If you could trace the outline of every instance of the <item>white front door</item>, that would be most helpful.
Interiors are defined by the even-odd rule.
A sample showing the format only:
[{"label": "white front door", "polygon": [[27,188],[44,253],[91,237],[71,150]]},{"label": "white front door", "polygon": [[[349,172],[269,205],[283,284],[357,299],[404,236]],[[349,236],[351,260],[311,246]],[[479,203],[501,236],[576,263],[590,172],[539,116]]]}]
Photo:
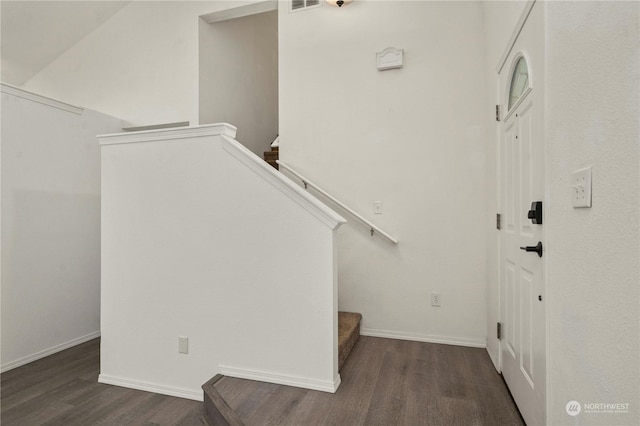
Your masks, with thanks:
[{"label": "white front door", "polygon": [[[536,224],[529,214],[533,202],[544,202],[544,38],[543,5],[538,3],[533,7],[499,75],[503,115],[500,134],[500,199],[502,219],[500,234],[500,295],[502,333],[501,346],[502,373],[524,419],[530,426],[545,424],[545,360],[546,343],[545,296],[544,210],[541,222]],[[536,251],[539,243],[542,249],[541,254]]]}]

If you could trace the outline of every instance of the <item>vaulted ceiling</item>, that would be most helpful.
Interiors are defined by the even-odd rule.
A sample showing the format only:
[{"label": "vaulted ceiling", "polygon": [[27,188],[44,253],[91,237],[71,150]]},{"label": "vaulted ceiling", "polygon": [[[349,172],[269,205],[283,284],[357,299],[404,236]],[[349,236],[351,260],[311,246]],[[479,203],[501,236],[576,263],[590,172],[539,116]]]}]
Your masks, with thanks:
[{"label": "vaulted ceiling", "polygon": [[68,49],[110,18],[130,2],[127,1],[1,1],[1,81],[18,86],[26,82]]}]

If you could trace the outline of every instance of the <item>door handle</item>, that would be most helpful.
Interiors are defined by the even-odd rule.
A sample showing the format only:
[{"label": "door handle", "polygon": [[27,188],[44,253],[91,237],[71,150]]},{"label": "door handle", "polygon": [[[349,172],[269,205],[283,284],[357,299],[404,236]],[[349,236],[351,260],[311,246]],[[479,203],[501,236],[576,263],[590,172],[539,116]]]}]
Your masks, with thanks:
[{"label": "door handle", "polygon": [[520,249],[524,250],[527,252],[537,252],[539,257],[542,257],[543,253],[543,247],[541,242],[537,242],[539,243],[535,246],[532,246],[520,247]]}]

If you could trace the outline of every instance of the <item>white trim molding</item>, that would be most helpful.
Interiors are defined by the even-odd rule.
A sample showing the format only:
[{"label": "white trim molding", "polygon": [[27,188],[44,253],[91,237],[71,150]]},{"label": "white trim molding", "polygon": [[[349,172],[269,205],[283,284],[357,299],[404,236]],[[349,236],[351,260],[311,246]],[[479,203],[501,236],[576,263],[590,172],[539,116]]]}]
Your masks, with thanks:
[{"label": "white trim molding", "polygon": [[171,396],[200,401],[204,401],[204,395],[202,389],[188,389],[169,386],[148,382],[123,378],[119,377],[102,374],[100,374],[98,378],[99,383],[118,386],[133,389]]},{"label": "white trim molding", "polygon": [[86,335],[76,338],[49,348],[4,364],[0,368],[1,373],[14,369],[62,351],[97,338],[101,335],[100,331],[96,331]]},{"label": "white trim molding", "polygon": [[11,95],[34,102],[58,109],[75,114],[80,115],[84,114],[84,109],[73,105],[69,104],[50,98],[4,83],[0,83],[0,92]]},{"label": "white trim molding", "polygon": [[388,338],[401,340],[405,340],[432,343],[470,347],[485,348],[487,343],[481,339],[448,336],[432,335],[427,335],[416,333],[385,330],[366,328],[362,328],[360,334],[364,336]]},{"label": "white trim molding", "polygon": [[500,73],[507,60],[520,33],[536,1],[537,0],[529,0],[525,5],[522,13],[519,19],[514,28],[513,32],[497,65],[496,70],[498,74]]},{"label": "white trim molding", "polygon": [[274,11],[278,10],[278,0],[267,0],[265,1],[258,1],[254,3],[215,12],[200,16],[200,18],[209,24],[210,24],[253,15],[266,12]]},{"label": "white trim molding", "polygon": [[225,135],[234,138],[236,134],[237,128],[231,124],[225,123],[216,123],[205,125],[188,127],[172,128],[132,132],[101,135],[97,136],[100,145],[106,145],[136,143],[164,141],[165,140],[184,139],[210,136]]},{"label": "white trim molding", "polygon": [[286,375],[256,370],[252,370],[227,366],[219,366],[219,374],[232,377],[251,380],[284,385],[321,391],[335,393],[340,385],[341,381],[339,373],[333,381],[326,381],[290,375]]},{"label": "white trim molding", "polygon": [[222,137],[224,150],[264,179],[314,216],[331,229],[333,230],[347,222],[344,218],[317,199],[305,191],[285,176],[238,142],[231,138],[223,135]]}]

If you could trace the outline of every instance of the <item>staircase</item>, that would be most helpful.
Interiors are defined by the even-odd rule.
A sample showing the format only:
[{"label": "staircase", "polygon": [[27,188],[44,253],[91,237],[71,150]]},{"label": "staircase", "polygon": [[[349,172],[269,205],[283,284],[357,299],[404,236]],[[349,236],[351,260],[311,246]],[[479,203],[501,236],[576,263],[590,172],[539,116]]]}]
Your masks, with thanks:
[{"label": "staircase", "polygon": [[266,151],[263,153],[263,157],[266,162],[272,166],[277,169],[279,169],[279,167],[277,161],[279,158],[279,148],[280,147],[276,146],[275,147],[271,147],[271,151]]},{"label": "staircase", "polygon": [[[204,411],[202,420],[206,425],[215,426],[219,425],[228,426],[243,426],[244,424],[240,417],[229,405],[221,395],[216,388],[216,383],[225,376],[218,374],[202,386],[204,393]],[[342,312],[338,312],[338,370],[340,371],[359,338],[362,315],[358,313]],[[278,145],[274,143],[277,146],[272,146],[270,151],[265,151],[263,157],[266,162],[278,170],[279,168],[277,161],[279,158],[279,149]]]},{"label": "staircase", "polygon": [[[206,425],[215,426],[243,426],[244,424],[238,414],[233,410],[216,389],[215,384],[224,377],[218,374],[202,386],[204,393],[204,415],[202,420]],[[338,312],[338,325],[339,365],[340,370],[360,337],[360,326],[362,315],[358,313]]]}]

